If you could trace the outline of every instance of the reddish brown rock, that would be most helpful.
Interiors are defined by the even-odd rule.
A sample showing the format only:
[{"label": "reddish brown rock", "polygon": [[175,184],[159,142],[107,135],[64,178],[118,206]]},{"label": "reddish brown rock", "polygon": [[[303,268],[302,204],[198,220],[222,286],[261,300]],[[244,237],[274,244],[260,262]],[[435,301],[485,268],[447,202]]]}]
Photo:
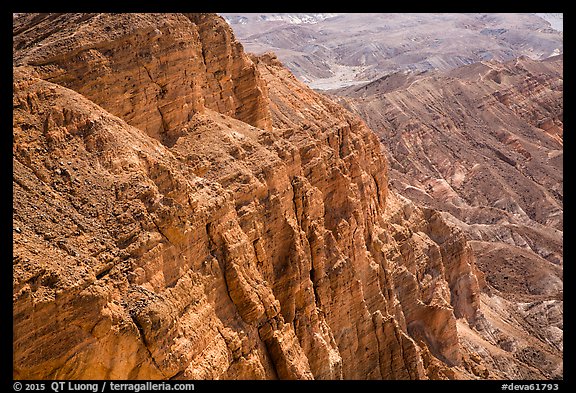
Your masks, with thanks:
[{"label": "reddish brown rock", "polygon": [[252,125],[264,128],[270,127],[265,88],[259,81],[256,69],[224,21],[217,16],[172,14],[125,14],[120,18],[112,14],[46,14],[21,16],[15,20],[15,30],[21,32],[14,37],[15,64],[30,64],[41,78],[75,90],[113,114],[165,143],[171,143],[180,134],[186,132],[185,125],[195,113],[202,112],[205,107],[235,117]]},{"label": "reddish brown rock", "polygon": [[422,209],[387,188],[387,162],[378,139],[359,118],[298,82],[271,54],[249,60],[226,25],[216,15],[138,14],[25,15],[15,18],[15,60],[13,89],[14,225],[14,379],[275,379],[391,379],[474,378],[484,364],[472,369],[468,361],[478,348],[460,344],[461,330],[483,322],[486,329],[495,328],[482,313],[474,256],[461,231],[432,209]]}]

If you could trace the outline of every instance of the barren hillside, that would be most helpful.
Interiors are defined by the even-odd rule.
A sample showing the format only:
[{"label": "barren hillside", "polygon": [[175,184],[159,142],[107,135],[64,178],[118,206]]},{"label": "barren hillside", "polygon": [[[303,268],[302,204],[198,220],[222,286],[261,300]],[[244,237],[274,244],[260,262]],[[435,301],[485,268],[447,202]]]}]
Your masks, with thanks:
[{"label": "barren hillside", "polygon": [[[389,164],[379,139],[360,117],[301,83],[274,55],[248,56],[223,18],[213,14],[19,14],[13,22],[13,366],[15,379],[533,379],[562,377],[561,301],[524,305],[490,290],[478,258],[494,251],[470,241],[465,229],[434,208],[419,205],[389,187]],[[553,227],[550,210],[533,220]],[[547,284],[542,290],[546,297],[562,286],[560,281],[555,289]],[[562,133],[549,131],[552,147]]]}]

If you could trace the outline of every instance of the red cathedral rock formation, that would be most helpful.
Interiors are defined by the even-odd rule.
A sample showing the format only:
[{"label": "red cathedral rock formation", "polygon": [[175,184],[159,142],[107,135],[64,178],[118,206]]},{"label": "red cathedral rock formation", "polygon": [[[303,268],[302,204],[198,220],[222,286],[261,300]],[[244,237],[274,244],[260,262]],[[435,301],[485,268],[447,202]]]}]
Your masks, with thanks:
[{"label": "red cathedral rock formation", "polygon": [[[21,14],[14,17],[13,142],[13,363],[15,379],[421,379],[544,378],[561,376],[561,333],[555,353],[528,333],[538,324],[562,330],[562,310],[553,302],[516,310],[528,324],[504,316],[512,303],[489,291],[491,287],[477,265],[476,255],[492,252],[469,242],[464,231],[435,209],[420,207],[388,187],[388,162],[377,136],[354,114],[297,81],[271,53],[258,57],[247,56],[222,18],[212,14]],[[534,352],[544,361],[535,362]]]}]

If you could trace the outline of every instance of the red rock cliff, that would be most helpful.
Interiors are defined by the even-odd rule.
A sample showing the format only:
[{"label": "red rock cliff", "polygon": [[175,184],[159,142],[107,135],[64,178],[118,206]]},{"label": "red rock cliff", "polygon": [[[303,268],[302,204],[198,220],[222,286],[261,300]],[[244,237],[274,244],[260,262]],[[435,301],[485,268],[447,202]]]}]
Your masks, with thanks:
[{"label": "red rock cliff", "polygon": [[13,146],[14,224],[14,379],[107,378],[198,379],[391,379],[474,378],[486,369],[468,362],[472,352],[459,344],[458,324],[471,326],[481,319],[473,254],[461,231],[449,226],[436,211],[423,209],[387,190],[387,164],[378,139],[359,118],[301,84],[271,55],[249,59],[219,16],[170,14],[21,15],[14,20]]}]

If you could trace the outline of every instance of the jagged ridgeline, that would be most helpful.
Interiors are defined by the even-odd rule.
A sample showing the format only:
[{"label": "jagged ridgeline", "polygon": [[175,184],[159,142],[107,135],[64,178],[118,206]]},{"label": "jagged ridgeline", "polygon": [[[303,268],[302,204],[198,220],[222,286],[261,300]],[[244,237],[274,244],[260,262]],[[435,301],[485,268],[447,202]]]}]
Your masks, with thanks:
[{"label": "jagged ridgeline", "polygon": [[[22,14],[14,16],[13,145],[13,280],[14,379],[401,379],[546,378],[562,375],[561,354],[527,343],[522,326],[503,321],[485,300],[490,296],[464,232],[446,222],[438,211],[420,207],[389,189],[387,160],[379,140],[360,118],[299,82],[271,53],[254,58],[246,54],[226,22],[215,14]],[[524,357],[500,348],[507,339]],[[529,355],[536,352],[545,360],[538,366]]]}]

